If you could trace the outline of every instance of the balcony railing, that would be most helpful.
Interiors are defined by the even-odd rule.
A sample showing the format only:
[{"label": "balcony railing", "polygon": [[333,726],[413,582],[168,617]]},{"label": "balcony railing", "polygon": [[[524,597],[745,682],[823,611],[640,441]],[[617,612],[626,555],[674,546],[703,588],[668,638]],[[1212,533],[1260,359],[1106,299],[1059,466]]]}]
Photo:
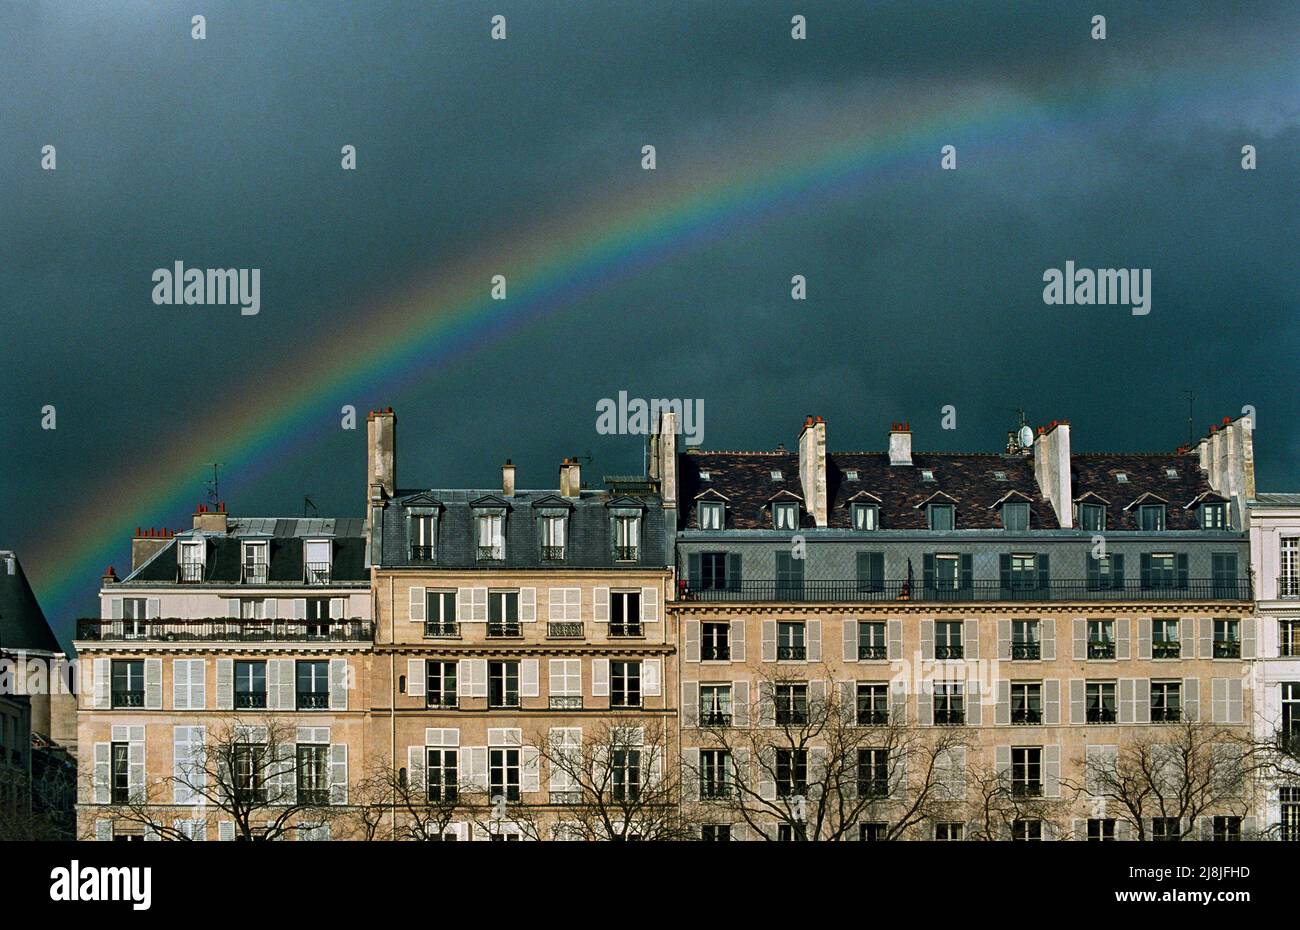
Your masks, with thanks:
[{"label": "balcony railing", "polygon": [[566,790],[558,791],[552,790],[550,793],[550,804],[555,805],[576,805],[582,803],[582,790]]},{"label": "balcony railing", "polygon": [[864,645],[860,644],[858,648],[858,656],[859,660],[883,660],[888,658],[888,650],[886,645]]},{"label": "balcony railing", "polygon": [[432,561],[435,557],[435,547],[426,545],[412,545],[411,550],[410,561]]},{"label": "balcony railing", "polygon": [[717,800],[729,798],[731,795],[731,788],[730,784],[723,782],[712,782],[705,780],[700,785],[700,796],[701,800]]},{"label": "balcony railing", "polygon": [[1029,708],[1018,708],[1012,710],[1011,717],[1012,724],[1023,725],[1037,725],[1042,723],[1042,715],[1041,710]]},{"label": "balcony railing", "polygon": [[857,785],[859,797],[864,798],[885,798],[890,795],[888,778],[882,777],[870,777],[868,778],[860,778]]},{"label": "balcony railing", "polygon": [[565,548],[563,545],[553,546],[544,545],[540,547],[540,557],[542,561],[563,561],[565,557]]},{"label": "balcony railing", "polygon": [[879,710],[859,708],[856,715],[856,721],[858,726],[884,726],[888,724],[889,715],[887,710]]},{"label": "balcony railing", "polygon": [[608,632],[611,637],[639,637],[643,635],[644,631],[642,625],[638,622],[630,622],[622,623],[610,622]]},{"label": "balcony railing", "polygon": [[618,561],[637,561],[639,553],[639,547],[635,545],[622,545],[614,547],[615,553],[615,559]]},{"label": "balcony railing", "polygon": [[457,694],[453,691],[442,692],[435,690],[427,690],[425,705],[430,708],[447,709],[453,709],[458,706],[457,699]]},{"label": "balcony railing", "polygon": [[549,705],[550,709],[568,710],[578,709],[582,709],[583,705],[583,699],[581,695],[552,695],[549,699]]},{"label": "balcony railing", "polygon": [[195,583],[202,582],[205,568],[204,563],[188,562],[181,562],[178,567],[178,582],[183,583]]},{"label": "balcony railing", "polygon": [[140,708],[145,706],[145,694],[143,690],[112,690],[111,695],[111,705],[115,708]]},{"label": "balcony railing", "polygon": [[1041,647],[1040,643],[1034,642],[1013,642],[1011,645],[1011,656],[1012,660],[1025,660],[1036,661],[1041,658]]},{"label": "balcony railing", "polygon": [[1089,641],[1087,645],[1087,655],[1088,659],[1115,659],[1115,642],[1106,640],[1099,640],[1097,641]]},{"label": "balcony railing", "polygon": [[1151,723],[1176,723],[1180,722],[1182,718],[1181,709],[1179,706],[1170,706],[1166,707],[1152,707],[1151,712]]},{"label": "balcony railing", "polygon": [[732,726],[732,714],[728,711],[723,711],[701,710],[699,714],[699,725],[702,727],[719,727],[726,728]]},{"label": "balcony railing", "polygon": [[1088,724],[1112,724],[1116,722],[1117,718],[1116,712],[1113,707],[1089,707],[1086,712],[1086,719]]},{"label": "balcony railing", "polygon": [[424,625],[424,637],[429,638],[460,638],[460,631],[459,626],[456,622],[434,621],[427,621]]},{"label": "balcony railing", "polygon": [[935,656],[936,660],[946,660],[959,659],[963,658],[964,650],[962,645],[937,645],[935,648]]},{"label": "balcony railing", "polygon": [[246,584],[263,584],[267,582],[268,578],[268,570],[269,566],[265,563],[246,563],[242,565],[242,581]]},{"label": "balcony railing", "polygon": [[865,588],[856,580],[806,580],[801,583],[775,580],[751,580],[731,581],[723,588],[684,589],[684,599],[698,601],[823,602],[917,601],[930,602],[993,601],[1166,601],[1211,600],[1248,601],[1252,599],[1252,587],[1248,578],[1231,582],[1198,577],[1182,585],[1143,585],[1136,579],[1103,587],[1083,579],[1056,579],[1034,586],[1004,586],[997,580],[976,580],[965,586],[947,587],[938,585],[926,586],[920,581],[890,580]]},{"label": "balcony railing", "polygon": [[1013,782],[1011,787],[1013,795],[1021,797],[1038,797],[1042,795],[1042,783],[1035,781],[1018,781]]},{"label": "balcony railing", "polygon": [[965,713],[963,708],[956,708],[954,709],[935,709],[934,714],[934,725],[939,726],[961,726],[965,724]]},{"label": "balcony railing", "polygon": [[221,618],[192,620],[158,619],[128,621],[126,625],[121,620],[81,619],[77,621],[76,639],[89,642],[147,641],[156,642],[372,642],[374,625],[368,620],[248,620]]},{"label": "balcony railing", "polygon": [[547,638],[562,639],[580,639],[584,637],[584,624],[580,621],[559,621],[547,623]]},{"label": "balcony railing", "polygon": [[319,710],[328,708],[329,700],[329,696],[328,692],[305,692],[299,691],[296,695],[296,704],[298,710]]},{"label": "balcony railing", "polygon": [[477,546],[477,561],[500,561],[504,560],[504,546],[495,545]]},{"label": "balcony railing", "polygon": [[267,706],[267,694],[265,691],[249,692],[244,692],[236,691],[234,698],[234,704],[237,709],[265,709]]},{"label": "balcony railing", "polygon": [[1241,657],[1241,647],[1239,641],[1215,641],[1213,644],[1213,656],[1217,659],[1223,658],[1236,659]]},{"label": "balcony railing", "polygon": [[490,638],[517,638],[522,636],[521,627],[519,621],[490,621],[487,626],[487,636]]},{"label": "balcony railing", "polygon": [[806,659],[806,647],[801,645],[779,645],[777,648],[777,660],[783,660],[802,661]]},{"label": "balcony railing", "polygon": [[1153,659],[1175,659],[1180,658],[1181,652],[1181,646],[1180,642],[1161,641],[1152,643],[1152,655]]},{"label": "balcony railing", "polygon": [[729,644],[711,645],[706,644],[701,646],[701,661],[728,661],[730,658],[730,651]]},{"label": "balcony railing", "polygon": [[330,584],[331,574],[331,564],[327,562],[323,563],[310,562],[312,563],[305,563],[305,583],[309,585],[326,585]]}]

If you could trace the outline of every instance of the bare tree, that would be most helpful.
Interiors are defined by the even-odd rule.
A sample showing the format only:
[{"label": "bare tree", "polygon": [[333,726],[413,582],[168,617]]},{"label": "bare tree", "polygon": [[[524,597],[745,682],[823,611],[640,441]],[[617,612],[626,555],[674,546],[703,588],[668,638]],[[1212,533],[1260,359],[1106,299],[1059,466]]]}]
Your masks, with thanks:
[{"label": "bare tree", "polygon": [[1076,761],[1079,770],[1084,772],[1084,783],[1072,787],[1105,801],[1117,821],[1128,824],[1136,840],[1152,839],[1152,818],[1162,818],[1167,827],[1164,839],[1180,840],[1190,837],[1200,817],[1220,815],[1244,818],[1251,808],[1250,787],[1259,764],[1259,751],[1235,731],[1208,724],[1187,722],[1154,729],[1126,739],[1111,753],[1098,752]]},{"label": "bare tree", "polygon": [[365,840],[391,839],[424,841],[445,836],[453,822],[471,816],[479,793],[475,790],[455,783],[443,784],[439,781],[431,783],[424,769],[418,768],[411,772],[379,762],[371,766],[353,788],[350,805],[343,819],[353,835]]},{"label": "bare tree", "polygon": [[976,841],[993,841],[1013,839],[1017,822],[1025,824],[1038,823],[1042,832],[1063,836],[1060,819],[1069,799],[1049,799],[1042,796],[1041,788],[1016,782],[1011,772],[984,765],[975,765],[968,770],[968,799],[965,807],[966,839]]},{"label": "bare tree", "polygon": [[[702,752],[691,751],[685,764],[685,800],[691,821],[701,823],[720,811],[761,839],[851,840],[860,823],[881,824],[877,838],[895,840],[913,835],[924,822],[945,816],[960,799],[966,752],[972,741],[971,731],[960,725],[930,728],[908,727],[899,710],[860,706],[849,682],[829,691],[813,689],[813,682],[778,671],[759,680],[757,704],[735,703],[727,714],[701,707],[696,720]],[[828,668],[820,681],[832,681]]]}]

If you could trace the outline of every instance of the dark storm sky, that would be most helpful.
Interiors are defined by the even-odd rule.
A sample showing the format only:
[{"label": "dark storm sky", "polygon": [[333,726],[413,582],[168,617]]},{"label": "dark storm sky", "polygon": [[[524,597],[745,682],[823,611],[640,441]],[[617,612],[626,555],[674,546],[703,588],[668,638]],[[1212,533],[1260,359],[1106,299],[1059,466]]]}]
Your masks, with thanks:
[{"label": "dark storm sky", "polygon": [[[347,404],[398,408],[401,486],[495,486],[501,459],[514,458],[522,487],[552,486],[561,456],[591,451],[595,476],[640,469],[641,440],[595,435],[595,402],[618,393],[704,399],[706,448],[790,447],[805,412],[827,417],[833,449],[882,449],[890,420],[910,418],[919,448],[997,451],[1020,406],[1034,423],[1070,418],[1079,450],[1164,450],[1187,440],[1185,388],[1196,390],[1195,429],[1254,405],[1259,488],[1300,490],[1300,401],[1297,397],[1297,154],[1300,150],[1300,8],[1294,4],[874,2],[285,2],[119,0],[0,5],[0,297],[4,305],[0,419],[0,547],[16,548],[41,591],[60,555],[110,507],[116,477],[148,475],[161,450],[191,443],[219,410],[292,360],[306,384],[330,380],[298,352],[452,256],[481,252],[570,208],[707,168],[724,179],[773,151],[811,151],[844,129],[898,131],[943,103],[955,125],[919,132],[920,160],[830,201],[708,240],[429,369],[398,391],[377,380],[346,396],[321,392],[322,423]],[[360,513],[365,433],[335,430],[294,448],[262,476],[224,475],[234,513],[296,515],[309,492],[323,515]],[[179,259],[195,267],[260,267],[263,312],[243,319],[233,307],[154,307],[150,272]],[[1151,267],[1153,312],[1140,318],[1119,307],[1045,307],[1041,274],[1069,260],[1087,267]],[[53,609],[59,633],[94,606],[95,570],[79,596]],[[1019,115],[1011,127],[983,130],[979,114],[997,104]],[[938,171],[939,145],[958,145],[958,172]],[[339,147],[357,145],[360,170],[340,171]],[[808,16],[809,40],[790,40],[791,13]],[[640,171],[640,147],[657,145],[657,175]],[[1089,39],[1089,18],[1108,14],[1108,40]],[[810,299],[791,302],[789,280],[806,274]],[[507,16],[508,40],[490,41],[489,17]],[[1240,170],[1240,147],[1258,146],[1258,170]],[[57,146],[57,171],[39,170],[44,144]],[[58,429],[40,430],[42,405],[57,406]],[[192,14],[207,16],[207,40],[190,39]],[[940,430],[940,409],[956,406],[958,430]],[[205,471],[194,463],[192,501],[203,499]],[[187,525],[189,505],[167,514],[167,526]],[[107,561],[130,562],[125,535]]]}]

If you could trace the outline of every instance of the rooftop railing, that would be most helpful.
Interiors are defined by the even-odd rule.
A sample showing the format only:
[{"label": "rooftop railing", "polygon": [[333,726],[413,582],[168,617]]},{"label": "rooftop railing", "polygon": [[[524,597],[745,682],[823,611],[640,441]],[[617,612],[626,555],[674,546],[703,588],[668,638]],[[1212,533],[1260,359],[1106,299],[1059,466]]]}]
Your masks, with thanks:
[{"label": "rooftop railing", "polygon": [[224,618],[210,618],[197,620],[157,619],[128,621],[96,619],[78,619],[76,640],[90,642],[274,642],[373,642],[373,623],[369,620],[354,619],[338,620],[248,620]]},{"label": "rooftop railing", "polygon": [[1196,578],[1181,584],[1144,584],[1137,579],[1105,584],[1083,579],[1055,579],[1036,585],[1004,585],[995,580],[976,580],[964,586],[926,585],[918,580],[910,581],[809,580],[800,583],[783,580],[744,580],[719,588],[695,589],[688,587],[683,590],[684,599],[697,601],[866,602],[1075,601],[1175,601],[1198,600],[1247,601],[1252,600],[1252,585],[1248,579],[1225,581],[1220,579]]}]

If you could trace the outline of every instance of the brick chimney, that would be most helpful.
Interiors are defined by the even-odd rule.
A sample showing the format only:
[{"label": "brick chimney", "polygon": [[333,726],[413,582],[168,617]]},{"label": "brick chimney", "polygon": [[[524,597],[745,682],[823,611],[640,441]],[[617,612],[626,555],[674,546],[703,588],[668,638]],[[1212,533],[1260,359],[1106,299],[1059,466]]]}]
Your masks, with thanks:
[{"label": "brick chimney", "polygon": [[576,458],[565,458],[560,468],[560,495],[567,498],[576,498],[580,496],[581,482],[580,465]]},{"label": "brick chimney", "polygon": [[1249,529],[1249,511],[1246,503],[1255,496],[1253,441],[1253,424],[1249,416],[1243,415],[1234,420],[1224,416],[1222,423],[1211,426],[1209,436],[1201,439],[1198,448],[1201,466],[1207,473],[1207,480],[1213,490],[1231,500],[1232,526],[1243,531]]},{"label": "brick chimney", "polygon": [[149,528],[141,530],[138,526],[132,539],[131,572],[135,571],[174,539],[174,534],[171,530]]},{"label": "brick chimney", "polygon": [[799,436],[799,469],[806,510],[813,516],[816,527],[827,527],[828,505],[827,478],[826,425],[823,417],[808,415]]},{"label": "brick chimney", "polygon": [[1034,474],[1041,495],[1051,502],[1060,528],[1071,528],[1073,524],[1073,507],[1070,428],[1068,421],[1052,421],[1048,427],[1039,427],[1033,444]]},{"label": "brick chimney", "polygon": [[105,586],[115,584],[119,581],[118,576],[116,575],[114,567],[109,565],[101,577],[101,583]]},{"label": "brick chimney", "polygon": [[504,496],[510,497],[515,495],[516,487],[516,468],[508,458],[502,466],[502,487]]},{"label": "brick chimney", "polygon": [[889,440],[889,454],[891,466],[912,466],[912,452],[910,426],[908,422],[896,422],[891,425]]},{"label": "brick chimney", "polygon": [[204,532],[219,533],[225,534],[228,530],[228,516],[226,512],[224,502],[219,502],[215,507],[207,504],[198,504],[193,517],[193,528]]},{"label": "brick chimney", "polygon": [[396,492],[395,464],[396,458],[396,418],[392,407],[379,411],[370,411],[368,415],[367,430],[368,449],[367,458],[367,510],[371,505],[374,497],[373,488],[382,488],[384,498],[393,498]]},{"label": "brick chimney", "polygon": [[663,410],[650,438],[649,477],[658,481],[660,495],[664,508],[675,508],[677,487],[677,451],[678,413],[672,410]]}]

